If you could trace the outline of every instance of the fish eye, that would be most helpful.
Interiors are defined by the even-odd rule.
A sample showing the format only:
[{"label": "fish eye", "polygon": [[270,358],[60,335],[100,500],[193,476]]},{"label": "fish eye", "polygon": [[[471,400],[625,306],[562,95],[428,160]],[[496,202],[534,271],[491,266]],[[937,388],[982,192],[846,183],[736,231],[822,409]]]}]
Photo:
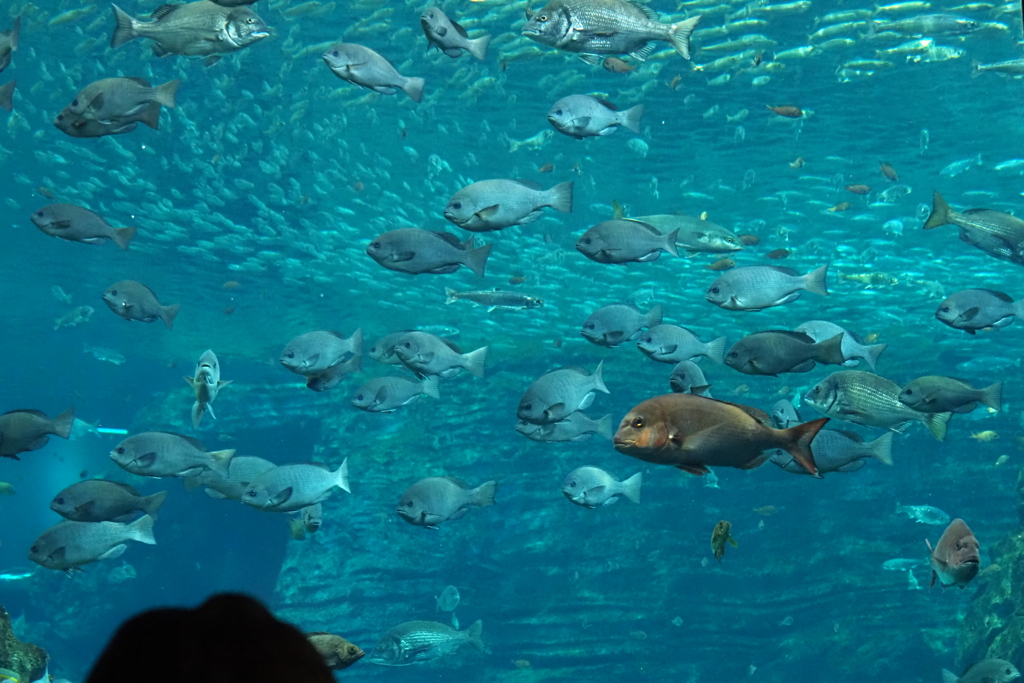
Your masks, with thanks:
[{"label": "fish eye", "polygon": [[120,454],[124,454],[125,452],[125,448],[120,446],[116,448],[115,451]]},{"label": "fish eye", "polygon": [[456,202],[452,204],[452,208],[457,210],[462,208],[462,206],[461,202]]},{"label": "fish eye", "polygon": [[563,110],[561,109],[559,109],[555,111],[556,116],[557,115],[560,116],[563,114]]},{"label": "fish eye", "polygon": [[338,50],[334,50],[332,53],[332,55],[336,57],[339,56],[339,52]]},{"label": "fish eye", "polygon": [[577,486],[577,484],[575,480],[574,480],[570,482],[570,487],[574,487],[573,488]]},{"label": "fish eye", "polygon": [[382,244],[378,241],[374,242],[370,245],[370,247],[376,249],[380,249]]},{"label": "fish eye", "polygon": [[909,388],[907,388],[904,392],[905,395],[909,396],[913,395],[913,390]]},{"label": "fish eye", "polygon": [[258,492],[254,488],[247,491],[246,490],[246,495],[250,497],[256,497]]},{"label": "fish eye", "polygon": [[364,398],[364,394],[361,393],[356,396],[356,400],[358,401],[362,401]]},{"label": "fish eye", "polygon": [[349,655],[355,655],[357,651],[357,649],[354,645],[350,645],[346,650]]},{"label": "fish eye", "polygon": [[546,22],[548,19],[547,15],[541,15],[538,17],[538,21],[542,22]]},{"label": "fish eye", "polygon": [[523,410],[528,411],[532,410],[532,405],[533,404],[529,403],[523,406]]},{"label": "fish eye", "polygon": [[817,385],[811,390],[810,394],[815,394],[819,393],[822,389],[822,385]]},{"label": "fish eye", "polygon": [[712,287],[710,291],[714,294],[718,294],[720,292],[720,288],[717,286],[713,287]]},{"label": "fish eye", "polygon": [[289,351],[286,355],[287,358],[291,359],[295,357],[295,355],[293,351]]},{"label": "fish eye", "polygon": [[939,308],[940,312],[948,312],[950,311],[950,307],[948,306],[943,306]]},{"label": "fish eye", "polygon": [[738,357],[738,352],[734,351],[730,351],[727,355],[727,357],[734,358]]},{"label": "fish eye", "polygon": [[592,238],[588,237],[586,238],[584,238],[584,243],[589,245],[590,244],[592,243]]},{"label": "fish eye", "polygon": [[110,294],[113,296],[117,296],[117,290],[111,290]]},{"label": "fish eye", "polygon": [[584,329],[594,329],[595,327],[594,323],[588,323],[584,325]]},{"label": "fish eye", "polygon": [[252,17],[248,17],[247,22],[248,24],[252,24],[256,22],[255,21]]},{"label": "fish eye", "polygon": [[636,429],[642,429],[645,425],[645,421],[643,417],[639,416],[632,419],[631,426]]},{"label": "fish eye", "polygon": [[54,501],[59,505],[63,505],[65,501],[63,497],[59,497]]},{"label": "fish eye", "polygon": [[407,348],[411,348],[411,342],[408,342],[408,341],[403,344],[403,347]]},{"label": "fish eye", "polygon": [[39,551],[39,549],[37,545],[33,545],[30,549],[30,552],[33,553],[38,553]]},{"label": "fish eye", "polygon": [[77,106],[78,106],[78,98],[74,99],[71,105],[72,107]]},{"label": "fish eye", "polygon": [[413,507],[413,502],[414,501],[410,500],[406,502],[406,507]]}]

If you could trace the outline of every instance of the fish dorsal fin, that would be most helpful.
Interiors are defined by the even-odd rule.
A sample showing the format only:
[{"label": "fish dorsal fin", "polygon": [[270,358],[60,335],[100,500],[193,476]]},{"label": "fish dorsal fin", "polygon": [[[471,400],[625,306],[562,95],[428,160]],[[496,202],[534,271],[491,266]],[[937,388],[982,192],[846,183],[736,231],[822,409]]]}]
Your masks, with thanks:
[{"label": "fish dorsal fin", "polygon": [[451,24],[462,37],[468,38],[468,34],[466,30],[457,22],[453,20],[449,19]]},{"label": "fish dorsal fin", "polygon": [[448,481],[460,487],[460,488],[468,490],[473,488],[466,482],[458,478],[454,477],[443,477]]},{"label": "fish dorsal fin", "polygon": [[801,276],[799,272],[791,268],[783,266],[775,266],[771,265],[766,267],[785,274],[798,277]]},{"label": "fish dorsal fin", "polygon": [[461,348],[449,339],[438,337],[446,346],[456,353],[461,355],[462,353]]},{"label": "fish dorsal fin", "polygon": [[20,413],[29,414],[41,418],[48,420],[50,419],[46,414],[39,410],[35,409],[16,409],[4,413],[4,415],[8,415]]},{"label": "fish dorsal fin", "polygon": [[626,218],[624,210],[617,200],[612,200],[613,217],[616,219],[624,219]]},{"label": "fish dorsal fin", "polygon": [[641,0],[628,0],[626,1],[635,6],[646,14],[647,17],[653,20],[658,20],[659,17],[658,13]]},{"label": "fish dorsal fin", "polygon": [[328,331],[328,333],[341,340],[345,340],[346,338],[344,335],[339,332],[335,331],[331,330],[333,331]]},{"label": "fish dorsal fin", "polygon": [[140,492],[133,487],[127,484],[119,482],[115,482],[106,480],[100,480],[102,481],[106,481],[110,484],[114,485],[120,488],[126,492],[132,495],[137,497],[141,497]]},{"label": "fish dorsal fin", "polygon": [[1012,297],[1000,291],[982,288],[977,288],[980,290],[988,293],[996,297],[1005,302],[1012,303],[1013,301]]},{"label": "fish dorsal fin", "polygon": [[150,82],[146,79],[135,77],[127,77],[124,79],[133,82],[139,85],[147,88],[152,87]]},{"label": "fish dorsal fin", "polygon": [[458,237],[450,233],[439,231],[429,231],[433,236],[457,248],[462,249],[464,248],[463,244]]},{"label": "fish dorsal fin", "polygon": [[764,331],[753,333],[750,337],[754,334],[773,334],[782,335],[804,343],[812,344],[816,343],[813,338],[803,332],[799,332],[787,330],[764,330]]},{"label": "fish dorsal fin", "polygon": [[182,6],[178,4],[165,4],[157,8],[151,13],[150,18],[155,21],[164,18]]},{"label": "fish dorsal fin", "polygon": [[603,106],[613,111],[619,111],[616,105],[604,98],[596,96],[591,96],[594,100]]},{"label": "fish dorsal fin", "polygon": [[862,436],[858,433],[846,430],[833,430],[854,441],[858,443],[863,443],[864,441]]},{"label": "fish dorsal fin", "polygon": [[749,416],[766,426],[774,428],[774,424],[768,414],[761,410],[753,407],[704,396],[695,396],[703,400],[711,401],[734,407],[741,410]]},{"label": "fish dorsal fin", "polygon": [[653,226],[637,219],[627,218],[620,219],[621,220],[636,224],[652,234],[659,236],[662,236],[662,233]]},{"label": "fish dorsal fin", "polygon": [[540,184],[530,180],[514,179],[511,181],[514,182],[529,189],[542,192],[543,188]]},{"label": "fish dorsal fin", "polygon": [[204,444],[197,439],[193,437],[188,436],[172,432],[161,432],[184,440],[194,447],[202,451],[206,451]]}]

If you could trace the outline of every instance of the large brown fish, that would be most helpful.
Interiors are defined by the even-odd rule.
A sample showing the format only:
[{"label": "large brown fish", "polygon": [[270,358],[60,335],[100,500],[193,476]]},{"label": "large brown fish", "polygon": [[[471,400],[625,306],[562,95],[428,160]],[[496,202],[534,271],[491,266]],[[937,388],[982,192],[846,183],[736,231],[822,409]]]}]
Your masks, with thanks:
[{"label": "large brown fish", "polygon": [[977,575],[980,566],[979,543],[965,522],[958,518],[952,521],[946,529],[934,549],[926,539],[926,543],[931,553],[930,563],[933,571],[930,586],[934,585],[937,579],[942,587],[958,586],[962,589]]},{"label": "large brown fish", "polygon": [[19,460],[18,454],[43,448],[47,443],[51,434],[65,439],[69,438],[74,420],[74,407],[69,409],[52,419],[40,411],[32,409],[12,410],[0,416],[0,458],[5,457]]},{"label": "large brown fish", "polygon": [[770,416],[758,409],[690,394],[668,394],[649,399],[634,407],[622,421],[613,439],[616,449],[623,453],[651,463],[670,465],[696,475],[706,475],[709,466],[726,466],[753,470],[769,458],[768,449],[779,448],[786,450],[812,474],[818,474],[809,444],[829,419],[820,419],[782,430],[771,428]]}]

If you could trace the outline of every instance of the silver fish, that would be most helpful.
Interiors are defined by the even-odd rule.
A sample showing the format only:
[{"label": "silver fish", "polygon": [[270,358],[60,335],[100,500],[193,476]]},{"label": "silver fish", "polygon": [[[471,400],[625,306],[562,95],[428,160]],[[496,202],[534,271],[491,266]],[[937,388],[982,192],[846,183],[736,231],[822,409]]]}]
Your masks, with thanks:
[{"label": "silver fish", "polygon": [[685,215],[663,214],[632,217],[632,219],[648,224],[663,233],[676,232],[676,244],[689,252],[700,253],[730,253],[743,249],[743,243],[732,231],[705,219]]},{"label": "silver fish", "polygon": [[460,300],[467,300],[487,308],[489,313],[499,308],[510,309],[533,309],[542,307],[544,303],[543,299],[517,292],[500,290],[501,289],[462,292],[446,287],[445,292],[446,298],[445,303],[450,304]]},{"label": "silver fish", "polygon": [[97,560],[114,559],[122,555],[127,548],[127,541],[131,540],[151,545],[157,544],[153,535],[154,518],[146,515],[129,524],[108,521],[92,522],[63,521],[43,532],[30,547],[29,559],[49,569],[62,570],[69,575],[84,565]]},{"label": "silver fish", "polygon": [[621,482],[608,473],[598,467],[584,466],[573,471],[564,479],[562,493],[574,504],[589,508],[611,505],[617,501],[620,494],[635,503],[640,504],[640,490],[643,476],[641,471]]},{"label": "silver fish", "polygon": [[1012,323],[1015,318],[1024,315],[1024,300],[1015,302],[1009,295],[999,291],[984,289],[967,289],[955,293],[944,300],[935,313],[936,318],[947,325],[974,335],[978,330],[993,329],[1004,327]]},{"label": "silver fish", "polygon": [[63,114],[77,120],[71,125],[79,125],[87,121],[97,121],[103,123],[110,123],[118,121],[131,121],[150,108],[153,102],[174,109],[176,105],[175,96],[181,80],[173,80],[153,88],[147,79],[118,77],[102,79],[90,84],[80,91],[70,105],[64,109]]},{"label": "silver fish", "polygon": [[144,497],[134,488],[126,484],[99,479],[76,482],[58,493],[51,502],[50,508],[68,520],[82,522],[121,521],[137,512],[152,515],[158,511],[168,494],[164,491]]},{"label": "silver fish", "polygon": [[473,236],[464,243],[450,233],[412,228],[403,228],[386,232],[374,239],[366,249],[366,253],[380,265],[390,270],[412,274],[443,274],[452,273],[464,266],[482,278],[493,244],[473,249]]},{"label": "silver fish", "polygon": [[294,373],[309,377],[323,372],[327,369],[361,355],[362,351],[362,329],[358,328],[348,339],[336,331],[316,331],[303,334],[294,338],[287,344],[280,357],[281,364]]},{"label": "silver fish", "polygon": [[489,481],[477,487],[473,488],[461,480],[449,477],[428,477],[417,482],[406,490],[400,500],[397,512],[400,517],[411,524],[431,529],[437,529],[439,524],[459,519],[467,513],[469,506],[485,507],[495,504],[495,495],[498,484],[496,481]]},{"label": "silver fish", "polygon": [[425,332],[411,331],[401,336],[395,346],[395,353],[404,365],[421,377],[437,375],[443,378],[454,377],[464,369],[477,377],[483,377],[487,350],[486,346],[463,355],[448,342],[434,335]]},{"label": "silver fish", "polygon": [[460,602],[460,593],[456,587],[449,585],[441,593],[441,595],[435,598],[437,611],[453,612]]},{"label": "silver fish", "polygon": [[582,336],[596,345],[612,348],[628,341],[635,341],[641,336],[643,328],[649,328],[662,324],[662,305],[656,305],[645,314],[632,304],[612,304],[601,308],[592,313],[583,324],[581,331]]},{"label": "silver fish", "polygon": [[65,439],[69,438],[74,421],[74,408],[70,408],[52,419],[39,410],[31,409],[12,410],[0,416],[0,458],[4,457],[19,460],[18,454],[43,448],[49,442],[49,435],[55,435]]},{"label": "silver fish", "polygon": [[673,392],[680,393],[690,393],[703,396],[710,397],[710,386],[701,369],[697,364],[689,360],[681,360],[673,369],[669,378],[669,383]]},{"label": "silver fish", "polygon": [[997,382],[983,389],[976,389],[966,382],[953,378],[938,376],[926,376],[912,381],[904,387],[899,396],[900,402],[915,410],[930,413],[952,412],[963,413],[972,412],[979,402],[995,410],[1001,410],[1003,382]]},{"label": "silver fish", "polygon": [[965,522],[958,518],[953,520],[943,533],[935,548],[926,540],[931,555],[930,562],[932,569],[930,586],[934,586],[937,580],[943,588],[956,585],[963,589],[978,573],[980,566],[979,543]]},{"label": "silver fish", "polygon": [[725,353],[724,364],[744,374],[776,376],[783,373],[793,373],[808,372],[814,368],[816,363],[824,364],[843,365],[846,360],[842,352],[842,333],[822,342],[816,342],[805,333],[780,330],[751,333],[737,342]]},{"label": "silver fish", "polygon": [[487,49],[492,38],[488,33],[474,39],[470,39],[466,30],[459,24],[450,18],[438,7],[430,7],[421,14],[420,23],[430,47],[435,47],[451,58],[458,58],[464,50],[477,59],[482,60],[486,58]]},{"label": "silver fish", "polygon": [[614,424],[610,414],[595,421],[581,411],[575,411],[559,421],[540,425],[521,419],[516,426],[516,431],[534,441],[543,442],[579,442],[589,440],[594,433],[611,441]]},{"label": "silver fish", "polygon": [[548,120],[555,129],[568,136],[578,139],[611,135],[621,126],[635,133],[639,133],[645,105],[637,105],[621,112],[611,102],[586,95],[570,95],[557,101],[548,112]]},{"label": "silver fish", "polygon": [[401,624],[387,631],[381,638],[368,659],[371,663],[388,666],[403,666],[437,659],[454,653],[467,643],[480,652],[488,651],[481,638],[482,622],[477,621],[462,632],[440,623],[423,621],[414,621]]},{"label": "silver fish", "polygon": [[1007,661],[999,659],[985,659],[971,666],[959,677],[948,670],[942,669],[942,683],[1010,683],[1020,678],[1021,674],[1013,664]]},{"label": "silver fish", "polygon": [[444,211],[445,218],[461,228],[475,232],[493,231],[516,225],[527,224],[539,219],[545,206],[564,213],[572,212],[573,182],[565,182],[545,190],[532,181],[493,179],[475,182],[460,189],[449,200]]},{"label": "silver fish", "polygon": [[187,477],[200,474],[204,470],[211,470],[226,476],[229,471],[229,462],[236,452],[232,449],[219,451],[207,452],[203,444],[196,439],[168,432],[144,432],[129,437],[118,444],[110,453],[110,457],[125,470],[136,475],[155,477]]},{"label": "silver fish", "polygon": [[242,502],[267,512],[292,512],[325,501],[336,486],[349,493],[347,457],[338,469],[333,471],[321,464],[293,464],[276,467],[261,474],[251,481],[241,497]]},{"label": "silver fish", "polygon": [[102,297],[108,308],[121,317],[129,321],[134,320],[149,323],[154,322],[158,319],[162,320],[168,329],[172,329],[174,320],[180,309],[180,304],[162,305],[153,291],[144,285],[138,282],[128,280],[115,283],[105,290]]},{"label": "silver fish", "polygon": [[195,392],[195,401],[191,413],[193,428],[197,430],[205,413],[209,413],[213,419],[217,419],[212,407],[220,389],[229,384],[233,380],[221,380],[219,362],[215,353],[208,349],[200,357],[193,377],[184,376],[184,379]]},{"label": "silver fish", "polygon": [[720,337],[707,343],[703,342],[690,330],[675,325],[663,324],[650,327],[640,338],[637,345],[641,352],[654,361],[668,363],[678,363],[685,360],[694,360],[701,356],[706,357],[720,365],[723,361],[727,337]]},{"label": "silver fish", "polygon": [[426,395],[432,398],[441,398],[438,388],[439,380],[438,376],[430,376],[420,381],[415,381],[404,377],[392,376],[373,379],[365,383],[357,392],[352,401],[352,405],[369,412],[390,413],[417,400],[422,395]]},{"label": "silver fish", "polygon": [[392,95],[400,88],[415,102],[421,102],[426,80],[418,77],[407,77],[400,74],[390,62],[378,53],[364,46],[350,43],[340,43],[328,49],[323,55],[323,59],[333,73],[340,78],[356,85],[387,95]]},{"label": "silver fish", "polygon": [[801,275],[792,269],[775,266],[753,266],[741,267],[728,271],[715,280],[706,292],[706,300],[727,310],[748,311],[758,311],[771,307],[783,305],[799,298],[801,289],[823,296],[827,296],[826,278],[828,265],[827,264],[805,275]]},{"label": "silver fish", "polygon": [[614,219],[599,223],[588,229],[579,239],[576,244],[576,249],[590,259],[600,263],[611,264],[620,264],[634,262],[650,262],[658,259],[663,251],[678,257],[676,244],[677,232],[663,234],[648,224],[629,219]]},{"label": "silver fish", "polygon": [[867,345],[855,334],[829,321],[815,320],[801,324],[794,331],[804,333],[816,342],[821,342],[833,337],[838,334],[843,334],[842,345],[842,350],[845,360],[843,364],[847,367],[856,367],[862,359],[873,372],[878,360],[887,347],[887,344]]},{"label": "silver fish", "polygon": [[65,240],[90,244],[101,244],[110,239],[122,249],[127,250],[131,240],[138,229],[134,227],[112,228],[102,217],[87,209],[73,204],[60,203],[44,206],[31,215],[32,222],[45,234]]},{"label": "silver fish", "polygon": [[610,393],[602,378],[603,360],[592,375],[581,368],[570,367],[557,369],[546,373],[532,383],[524,393],[518,405],[517,416],[522,420],[541,425],[557,422],[568,417],[571,413],[588,408],[593,402],[596,392]]},{"label": "silver fish", "polygon": [[240,500],[251,481],[266,472],[278,466],[273,463],[261,458],[249,456],[233,456],[228,464],[227,475],[208,469],[206,469],[197,474],[184,478],[185,489],[190,491],[200,486],[205,486],[207,495],[216,499],[225,499]]}]

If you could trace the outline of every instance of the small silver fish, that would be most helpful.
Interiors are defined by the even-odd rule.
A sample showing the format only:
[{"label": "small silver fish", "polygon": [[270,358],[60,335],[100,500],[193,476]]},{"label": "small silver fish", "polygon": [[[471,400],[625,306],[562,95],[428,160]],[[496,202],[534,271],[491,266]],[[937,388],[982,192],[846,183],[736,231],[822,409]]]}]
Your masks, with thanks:
[{"label": "small silver fish", "polygon": [[212,406],[220,389],[229,384],[233,380],[221,380],[219,362],[215,353],[209,349],[200,356],[193,378],[187,376],[183,378],[194,390],[196,399],[191,412],[193,428],[197,430],[205,413],[209,413],[213,419],[216,419]]}]

